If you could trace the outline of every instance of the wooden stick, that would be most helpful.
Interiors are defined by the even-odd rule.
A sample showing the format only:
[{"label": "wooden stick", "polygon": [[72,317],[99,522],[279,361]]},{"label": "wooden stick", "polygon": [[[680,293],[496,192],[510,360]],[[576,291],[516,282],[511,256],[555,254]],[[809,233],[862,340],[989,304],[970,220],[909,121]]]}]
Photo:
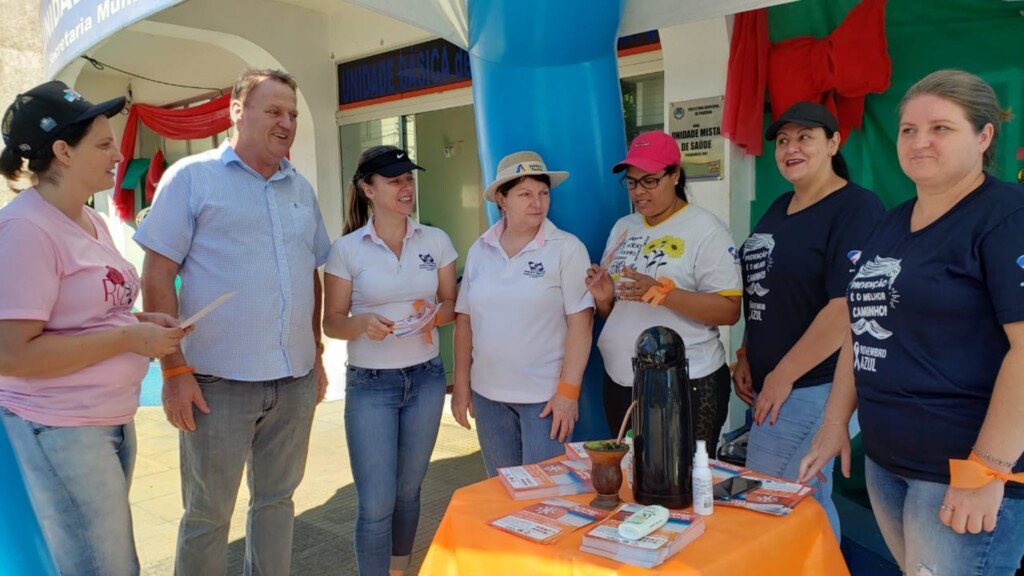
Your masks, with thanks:
[{"label": "wooden stick", "polygon": [[621,444],[626,430],[626,427],[631,417],[632,409],[636,406],[637,402],[636,400],[633,400],[629,406],[627,410],[621,425],[616,441],[617,444]]}]

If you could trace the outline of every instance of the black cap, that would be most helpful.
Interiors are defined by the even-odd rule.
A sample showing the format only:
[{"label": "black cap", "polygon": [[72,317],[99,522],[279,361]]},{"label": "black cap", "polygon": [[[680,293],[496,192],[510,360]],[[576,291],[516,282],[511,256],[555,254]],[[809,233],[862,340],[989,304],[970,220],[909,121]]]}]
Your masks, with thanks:
[{"label": "black cap", "polygon": [[807,127],[822,127],[833,133],[838,131],[838,123],[832,112],[822,105],[805,101],[794,104],[781,114],[767,129],[765,134],[766,140],[774,140],[778,132],[785,124],[792,123]]},{"label": "black cap", "polygon": [[37,158],[51,145],[68,126],[91,120],[101,115],[108,117],[114,116],[124,108],[126,100],[123,96],[94,105],[61,81],[49,81],[19,95],[6,111],[2,121],[2,136],[6,146],[13,147],[25,158]]},{"label": "black cap", "polygon": [[426,170],[411,161],[408,154],[405,150],[396,149],[386,151],[359,165],[354,179],[359,180],[370,174],[378,174],[382,176],[390,178],[414,170]]}]

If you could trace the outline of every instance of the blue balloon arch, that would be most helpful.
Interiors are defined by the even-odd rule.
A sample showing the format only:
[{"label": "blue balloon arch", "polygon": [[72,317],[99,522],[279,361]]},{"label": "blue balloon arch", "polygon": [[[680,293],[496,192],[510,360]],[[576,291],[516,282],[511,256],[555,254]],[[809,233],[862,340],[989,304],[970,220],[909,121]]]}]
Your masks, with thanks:
[{"label": "blue balloon arch", "polygon": [[[486,181],[492,181],[501,157],[520,150],[538,151],[552,169],[570,171],[571,177],[552,194],[550,218],[561,228],[577,235],[586,246],[593,262],[600,259],[611,225],[630,210],[628,198],[609,170],[626,155],[626,141],[616,47],[619,26],[626,4],[625,0],[601,2],[599,7],[591,0],[471,0],[468,5],[469,49],[473,76],[473,92],[480,160]],[[603,364],[595,348],[588,365],[580,401],[580,418],[574,435],[577,440],[608,437],[602,401]],[[488,203],[488,216],[492,223],[498,219],[497,205]]]}]

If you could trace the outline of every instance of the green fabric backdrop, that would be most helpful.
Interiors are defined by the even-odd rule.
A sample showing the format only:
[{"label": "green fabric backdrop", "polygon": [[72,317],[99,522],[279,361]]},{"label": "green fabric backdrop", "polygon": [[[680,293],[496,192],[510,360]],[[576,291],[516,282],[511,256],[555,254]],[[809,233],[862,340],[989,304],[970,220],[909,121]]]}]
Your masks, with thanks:
[{"label": "green fabric backdrop", "polygon": [[[1006,2],[1002,0],[889,0],[886,9],[886,31],[889,51],[893,64],[891,86],[886,93],[868,96],[862,130],[854,131],[842,150],[850,166],[853,180],[877,193],[889,208],[914,196],[914,187],[899,168],[895,146],[898,104],[905,91],[915,82],[931,72],[943,68],[959,68],[979,75],[993,85],[1003,107],[1012,109],[1017,118],[1003,125],[997,144],[996,166],[992,174],[1005,180],[1016,181],[1016,173],[1024,164],[1016,160],[1016,150],[1024,145],[1024,21],[1024,2]],[[858,2],[854,0],[804,0],[768,9],[771,42],[804,35],[823,37],[832,31]],[[751,226],[755,225],[774,199],[791,188],[779,174],[774,162],[774,144],[768,142],[764,154],[756,160],[756,197],[751,207]]]}]

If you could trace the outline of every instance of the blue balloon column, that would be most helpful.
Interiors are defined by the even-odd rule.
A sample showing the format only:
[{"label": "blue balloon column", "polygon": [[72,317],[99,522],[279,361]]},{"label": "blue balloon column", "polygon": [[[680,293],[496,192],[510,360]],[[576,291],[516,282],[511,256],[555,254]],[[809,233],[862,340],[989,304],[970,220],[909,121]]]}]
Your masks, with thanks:
[{"label": "blue balloon column", "polygon": [[[560,227],[578,236],[586,245],[592,260],[599,261],[609,232],[615,221],[629,211],[628,197],[609,168],[625,156],[626,146],[616,48],[617,34],[626,1],[560,0],[469,0],[469,41],[479,153],[486,180],[492,181],[501,157],[520,150],[533,150],[541,154],[550,169],[570,171],[571,177],[552,193],[550,219]],[[576,428],[575,439],[608,437],[602,404],[603,366],[595,349],[591,357],[580,401],[580,420]],[[490,204],[487,212],[492,223],[498,219],[497,206]]]},{"label": "blue balloon column", "polygon": [[0,491],[4,502],[0,516],[0,575],[9,575],[21,574],[37,576],[57,576],[57,571],[49,549],[45,541],[23,481],[23,477],[5,428],[0,421]]}]

